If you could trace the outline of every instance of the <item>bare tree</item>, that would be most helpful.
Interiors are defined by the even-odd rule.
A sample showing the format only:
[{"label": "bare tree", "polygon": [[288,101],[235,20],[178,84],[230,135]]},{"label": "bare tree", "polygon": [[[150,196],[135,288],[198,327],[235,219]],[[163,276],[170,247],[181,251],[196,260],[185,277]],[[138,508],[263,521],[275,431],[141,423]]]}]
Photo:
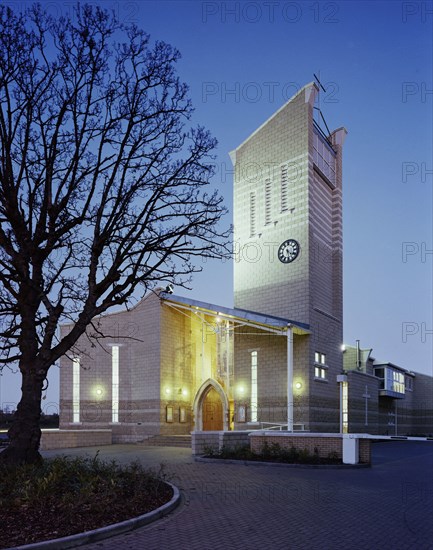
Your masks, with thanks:
[{"label": "bare tree", "polygon": [[[0,5],[0,131],[1,153],[0,176],[0,365],[17,364],[22,377],[22,394],[9,435],[11,444],[0,456],[0,460],[13,463],[39,461],[41,396],[49,368],[74,345],[95,317],[120,304],[125,304],[163,280],[185,286],[193,272],[200,269],[193,263],[196,257],[221,258],[229,256],[229,231],[220,228],[220,219],[226,211],[218,192],[205,192],[213,173],[211,154],[216,142],[202,127],[191,129],[188,124],[192,111],[187,86],[179,81],[174,68],[180,53],[165,42],[150,43],[148,35],[135,27],[122,27],[111,14],[101,9],[77,5],[74,16],[53,20],[36,5],[20,15]],[[60,338],[59,323],[73,322],[72,331]]]}]

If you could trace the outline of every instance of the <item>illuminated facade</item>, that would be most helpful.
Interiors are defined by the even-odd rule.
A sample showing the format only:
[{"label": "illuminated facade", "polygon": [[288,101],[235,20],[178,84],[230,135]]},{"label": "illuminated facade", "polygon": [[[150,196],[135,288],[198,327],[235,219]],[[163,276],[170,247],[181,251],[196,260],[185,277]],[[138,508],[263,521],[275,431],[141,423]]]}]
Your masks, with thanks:
[{"label": "illuminated facade", "polygon": [[301,336],[310,332],[305,325],[266,315],[222,307],[217,310],[209,304],[172,295],[159,290],[149,295],[131,310],[110,315],[98,320],[98,331],[107,335],[93,348],[87,339],[81,339],[72,358],[63,358],[61,374],[61,429],[109,428],[113,432],[113,441],[120,442],[141,440],[150,435],[177,435],[189,433],[193,430],[232,430],[254,425],[259,426],[259,422],[282,423],[288,421],[287,414],[293,407],[286,394],[282,402],[271,401],[264,410],[259,391],[264,382],[258,359],[276,367],[272,387],[283,385],[287,388],[287,354],[293,344],[293,334]]},{"label": "illuminated facade", "polygon": [[[112,429],[113,442],[139,441],[155,435],[179,435],[197,431],[253,429],[272,426],[315,432],[357,431],[375,433],[395,432],[402,401],[406,403],[407,418],[400,426],[407,433],[431,433],[431,383],[394,365],[378,363],[359,350],[354,364],[352,347],[342,351],[343,334],[342,269],[342,149],[347,130],[326,131],[313,119],[319,88],[313,83],[306,86],[230,154],[234,167],[234,309],[176,296],[160,289],[148,295],[132,309],[95,320],[99,333],[106,335],[95,346],[84,336],[70,355],[61,360],[61,382],[60,427],[66,429]],[[424,401],[413,397],[427,387]]]},{"label": "illuminated facade", "polygon": [[[343,366],[341,347],[343,339],[342,262],[342,147],[347,132],[343,127],[327,135],[316,122],[314,114],[319,90],[313,83],[306,86],[231,153],[234,170],[234,235],[235,239],[234,294],[235,306],[298,321],[308,326],[310,335],[294,335],[294,391],[294,422],[313,431],[339,431],[338,399],[339,391],[335,381]],[[269,407],[272,401],[283,402],[286,388],[280,385],[265,387],[259,386],[259,401]],[[271,380],[275,375],[275,368],[261,359],[259,351],[258,362],[263,377]]]}]

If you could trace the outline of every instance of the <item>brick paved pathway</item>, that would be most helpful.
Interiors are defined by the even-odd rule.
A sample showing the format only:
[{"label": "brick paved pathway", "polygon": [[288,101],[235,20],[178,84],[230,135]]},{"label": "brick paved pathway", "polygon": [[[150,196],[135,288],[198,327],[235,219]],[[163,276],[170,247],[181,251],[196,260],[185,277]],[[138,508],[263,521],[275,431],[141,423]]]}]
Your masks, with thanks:
[{"label": "brick paved pathway", "polygon": [[[187,449],[153,448],[130,445],[101,448],[100,456],[125,462],[137,458],[153,467],[164,462],[173,482],[180,488],[184,496],[184,503],[174,512],[160,521],[131,533],[82,547],[87,550],[138,549],[142,550],[273,549],[306,549],[310,550],[343,549],[365,550],[433,549],[433,443],[404,442],[374,443],[373,450],[374,464],[373,468],[341,470],[196,463]],[[67,454],[92,453],[92,449],[71,450]]]}]

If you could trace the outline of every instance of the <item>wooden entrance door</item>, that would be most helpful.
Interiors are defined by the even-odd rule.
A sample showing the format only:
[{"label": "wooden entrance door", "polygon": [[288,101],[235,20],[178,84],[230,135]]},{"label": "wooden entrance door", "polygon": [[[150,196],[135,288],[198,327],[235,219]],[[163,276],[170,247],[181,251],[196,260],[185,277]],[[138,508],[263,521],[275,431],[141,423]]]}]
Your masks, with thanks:
[{"label": "wooden entrance door", "polygon": [[207,393],[203,401],[202,409],[203,423],[203,431],[210,431],[223,430],[223,408],[220,396],[214,388],[211,388]]}]

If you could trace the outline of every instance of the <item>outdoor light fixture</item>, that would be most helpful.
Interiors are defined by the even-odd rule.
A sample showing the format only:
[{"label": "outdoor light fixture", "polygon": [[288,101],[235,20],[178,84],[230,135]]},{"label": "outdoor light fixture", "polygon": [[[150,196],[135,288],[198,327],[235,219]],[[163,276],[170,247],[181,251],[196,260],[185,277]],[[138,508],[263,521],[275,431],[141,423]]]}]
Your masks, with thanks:
[{"label": "outdoor light fixture", "polygon": [[345,344],[342,344],[341,347],[341,351],[344,352],[346,351],[346,347]]},{"label": "outdoor light fixture", "polygon": [[188,393],[186,389],[183,389],[182,391],[182,395],[185,396],[187,396],[187,392]]},{"label": "outdoor light fixture", "polygon": [[240,386],[238,390],[240,394],[244,394],[245,390],[246,389],[242,386]]},{"label": "outdoor light fixture", "polygon": [[103,392],[104,391],[100,388],[97,388],[96,390],[96,394],[98,397],[102,396]]},{"label": "outdoor light fixture", "polygon": [[168,396],[171,392],[170,387],[169,389],[168,386],[165,390],[165,392]]},{"label": "outdoor light fixture", "polygon": [[295,387],[295,388],[299,390],[300,389],[302,388],[302,383],[300,382],[296,382]]}]

